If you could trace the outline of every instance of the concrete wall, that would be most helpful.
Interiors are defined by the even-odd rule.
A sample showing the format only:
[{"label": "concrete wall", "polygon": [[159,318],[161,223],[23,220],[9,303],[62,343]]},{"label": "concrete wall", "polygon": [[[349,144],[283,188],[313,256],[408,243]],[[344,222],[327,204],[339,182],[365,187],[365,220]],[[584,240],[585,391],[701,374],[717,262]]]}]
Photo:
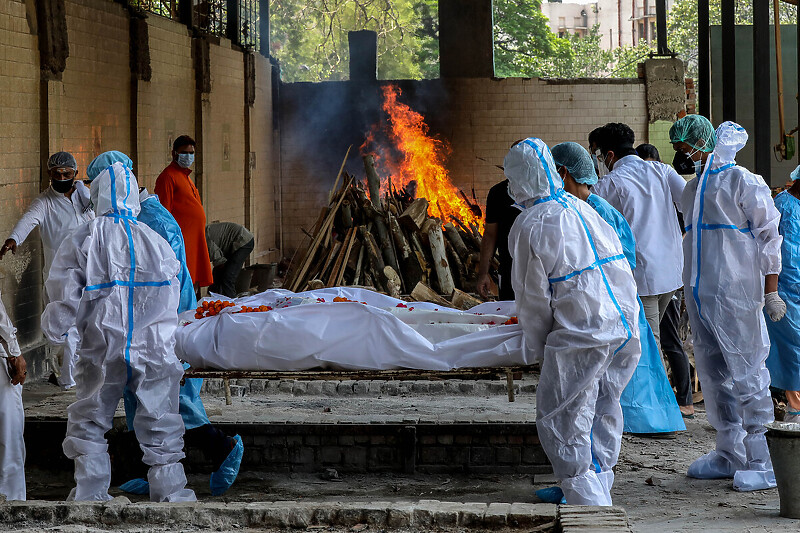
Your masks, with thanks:
[{"label": "concrete wall", "polygon": [[[66,23],[69,54],[60,80],[44,79],[39,70],[38,29],[33,1],[3,0],[0,4],[0,142],[0,205],[0,240],[4,240],[17,220],[42,188],[42,160],[55,150],[74,152],[82,174],[90,161],[100,153],[113,149],[129,153],[136,163],[134,170],[142,184],[152,189],[157,176],[170,161],[171,142],[179,135],[188,134],[204,140],[197,162],[203,169],[203,192],[208,220],[249,222],[257,243],[251,262],[260,259],[276,248],[276,178],[274,174],[271,64],[267,59],[256,55],[256,99],[252,108],[245,105],[244,53],[226,40],[211,41],[209,57],[211,92],[197,92],[191,30],[175,21],[151,14],[147,19],[151,80],[133,80],[130,64],[130,13],[119,3],[108,0],[66,0]],[[41,253],[37,230],[19,249],[17,255],[0,261],[0,285],[4,302],[20,332],[24,351],[40,345],[39,320],[42,288]],[[250,147],[245,146],[245,113],[251,117]],[[255,163],[250,182],[246,184],[245,169]]]},{"label": "concrete wall", "polygon": [[[548,143],[575,141],[585,145],[590,130],[611,121],[627,122],[634,130],[638,141],[646,142],[648,138],[647,115],[644,83],[639,80],[568,80],[462,78],[458,79],[397,82],[404,94],[401,99],[426,117],[432,133],[440,136],[451,144],[453,149],[448,165],[453,182],[469,195],[473,189],[482,204],[490,187],[505,177],[494,165],[501,165],[510,145],[516,140],[533,135],[541,137]],[[290,254],[307,239],[301,228],[310,230],[327,198],[348,145],[353,144],[346,170],[359,179],[364,179],[364,170],[357,150],[370,126],[382,119],[379,109],[354,111],[357,88],[345,82],[314,84],[283,84],[281,103],[281,164],[284,253]]]}]

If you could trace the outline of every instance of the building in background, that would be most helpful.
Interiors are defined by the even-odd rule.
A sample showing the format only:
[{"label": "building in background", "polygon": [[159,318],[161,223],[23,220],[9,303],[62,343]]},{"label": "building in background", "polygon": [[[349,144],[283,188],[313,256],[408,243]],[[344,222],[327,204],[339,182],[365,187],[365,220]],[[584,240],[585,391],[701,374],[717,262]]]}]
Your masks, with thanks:
[{"label": "building in background", "polygon": [[[542,11],[549,18],[551,32],[565,38],[567,34],[585,36],[595,25],[599,25],[599,32],[602,36],[601,46],[607,50],[625,45],[634,45],[643,40],[649,43],[656,43],[656,6],[654,0],[602,0],[587,3],[554,1],[542,2]],[[667,11],[672,5],[674,0],[667,0]]]}]

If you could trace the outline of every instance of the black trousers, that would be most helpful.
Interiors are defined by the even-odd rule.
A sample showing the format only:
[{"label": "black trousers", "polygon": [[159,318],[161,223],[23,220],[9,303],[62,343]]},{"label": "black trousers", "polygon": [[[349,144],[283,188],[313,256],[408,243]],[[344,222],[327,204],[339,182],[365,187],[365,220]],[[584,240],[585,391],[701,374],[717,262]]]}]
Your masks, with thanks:
[{"label": "black trousers", "polygon": [[185,431],[184,438],[185,447],[199,448],[203,453],[207,460],[211,461],[213,466],[212,471],[217,471],[231,451],[231,447],[230,438],[217,428],[211,424],[205,424],[205,425]]},{"label": "black trousers", "polygon": [[660,324],[661,347],[672,371],[673,385],[676,389],[676,395],[677,403],[681,406],[692,405],[692,397],[689,358],[683,349],[683,345],[679,335],[680,314],[679,307],[680,300],[673,298],[669,303]]},{"label": "black trousers", "polygon": [[214,269],[213,284],[210,290],[231,298],[236,298],[236,293],[235,284],[245,262],[254,248],[254,238],[237,250],[228,258],[224,265]]}]

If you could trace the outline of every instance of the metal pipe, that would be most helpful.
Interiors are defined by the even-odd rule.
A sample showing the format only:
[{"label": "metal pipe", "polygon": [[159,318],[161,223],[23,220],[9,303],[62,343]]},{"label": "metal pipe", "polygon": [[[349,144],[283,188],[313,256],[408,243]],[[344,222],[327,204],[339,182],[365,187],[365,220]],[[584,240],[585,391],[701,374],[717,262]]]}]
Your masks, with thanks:
[{"label": "metal pipe", "polygon": [[782,48],[781,43],[780,12],[780,0],[773,0],[774,16],[774,27],[775,39],[776,61],[777,95],[779,122],[779,140],[778,149],[781,157],[785,159],[786,153],[785,135],[786,135],[784,111],[783,92]]},{"label": "metal pipe", "polygon": [[668,55],[672,55],[672,52],[668,49],[667,42],[667,31],[666,0],[656,0],[656,19],[657,54],[663,56]]},{"label": "metal pipe", "polygon": [[709,13],[709,0],[698,0],[698,102],[700,114],[710,119],[711,114],[710,61]]},{"label": "metal pipe", "polygon": [[769,3],[757,0],[753,5],[753,60],[754,103],[753,108],[754,126],[755,172],[761,175],[767,183],[771,184],[771,154],[770,129],[771,125],[770,78],[770,28]]},{"label": "metal pipe", "polygon": [[736,121],[736,52],[735,0],[721,0],[721,29],[722,69],[722,121]]}]

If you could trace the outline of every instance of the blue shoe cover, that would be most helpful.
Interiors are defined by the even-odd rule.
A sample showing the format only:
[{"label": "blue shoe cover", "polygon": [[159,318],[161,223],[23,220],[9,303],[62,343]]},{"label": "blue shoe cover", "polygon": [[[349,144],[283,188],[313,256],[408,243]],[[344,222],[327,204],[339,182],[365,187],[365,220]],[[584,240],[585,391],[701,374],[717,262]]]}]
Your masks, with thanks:
[{"label": "blue shoe cover", "polygon": [[720,455],[716,451],[712,451],[695,460],[689,467],[687,471],[687,476],[696,479],[728,479],[733,478],[737,470],[741,469],[741,465],[733,465],[731,461]]},{"label": "blue shoe cover", "polygon": [[148,481],[144,479],[140,478],[136,478],[129,481],[119,486],[120,490],[121,490],[127,493],[139,495],[149,495],[150,489]]},{"label": "blue shoe cover", "polygon": [[564,497],[563,492],[561,488],[557,486],[536,490],[535,494],[541,501],[545,503],[562,504],[566,504],[566,500]]},{"label": "blue shoe cover", "polygon": [[210,479],[210,488],[213,496],[218,496],[224,494],[232,485],[237,477],[243,456],[243,444],[240,435],[234,437],[235,443],[234,447],[217,471],[212,473]]},{"label": "blue shoe cover", "polygon": [[734,474],[733,488],[738,491],[744,492],[774,488],[777,486],[775,476],[773,470],[739,470]]}]

